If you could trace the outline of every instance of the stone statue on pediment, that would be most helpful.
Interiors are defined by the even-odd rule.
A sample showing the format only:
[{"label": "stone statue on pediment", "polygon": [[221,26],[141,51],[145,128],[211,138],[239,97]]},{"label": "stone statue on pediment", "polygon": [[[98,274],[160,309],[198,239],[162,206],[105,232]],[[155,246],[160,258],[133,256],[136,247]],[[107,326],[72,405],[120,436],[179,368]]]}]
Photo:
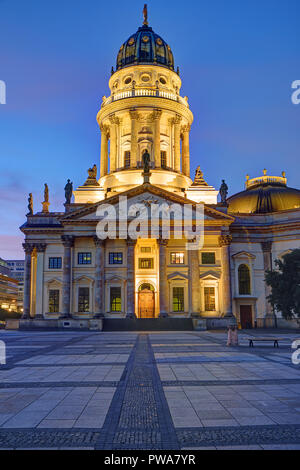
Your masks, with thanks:
[{"label": "stone statue on pediment", "polygon": [[143,162],[144,173],[147,174],[150,172],[150,155],[148,151],[149,150],[145,150],[145,151],[142,158]]},{"label": "stone statue on pediment", "polygon": [[29,211],[27,215],[33,215],[33,200],[32,193],[30,193],[28,199],[28,211]]},{"label": "stone statue on pediment", "polygon": [[64,189],[65,189],[65,204],[70,204],[73,192],[73,183],[68,178],[67,183]]},{"label": "stone statue on pediment", "polygon": [[44,202],[47,203],[49,202],[49,189],[47,184],[45,184],[44,187]]},{"label": "stone statue on pediment", "polygon": [[221,199],[221,203],[226,205],[228,192],[228,187],[223,178],[222,183],[219,191],[220,193]]},{"label": "stone statue on pediment", "polygon": [[88,170],[88,174],[90,179],[96,179],[97,177],[97,167],[95,163],[94,166]]}]

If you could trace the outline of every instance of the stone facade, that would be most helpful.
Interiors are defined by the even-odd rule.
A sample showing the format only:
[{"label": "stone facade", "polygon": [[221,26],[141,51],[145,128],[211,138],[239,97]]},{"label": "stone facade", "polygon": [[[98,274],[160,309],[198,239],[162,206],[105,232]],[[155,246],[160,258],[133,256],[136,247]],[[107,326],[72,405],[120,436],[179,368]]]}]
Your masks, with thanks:
[{"label": "stone facade", "polygon": [[[65,211],[59,213],[43,212],[27,215],[27,221],[21,228],[25,238],[24,319],[62,319],[71,321],[106,318],[129,318],[142,316],[206,319],[211,323],[220,319],[234,319],[243,326],[273,326],[275,315],[266,299],[269,292],[264,282],[265,271],[274,265],[274,260],[293,248],[299,248],[300,222],[299,208],[263,214],[231,214],[226,204],[217,202],[218,192],[201,177],[192,182],[190,171],[190,157],[189,138],[193,117],[187,98],[180,96],[181,78],[173,69],[156,63],[137,64],[119,68],[109,79],[110,97],[104,97],[97,119],[101,133],[101,155],[99,179],[94,184],[82,185],[74,191],[74,203],[65,203]],[[151,208],[155,203],[169,207],[176,205],[182,210],[188,205],[195,210],[204,203],[204,244],[197,250],[190,250],[187,238],[167,237],[163,236],[163,221],[159,220],[159,229],[156,235],[143,233],[137,240],[131,240],[127,233],[132,219],[122,220],[120,197],[127,198],[128,213],[141,203],[149,210],[151,226]],[[109,203],[119,217],[115,238],[110,231],[106,240],[97,238],[98,213]],[[146,150],[150,155],[150,183],[144,179],[142,157]],[[141,297],[141,292],[148,295]]]}]

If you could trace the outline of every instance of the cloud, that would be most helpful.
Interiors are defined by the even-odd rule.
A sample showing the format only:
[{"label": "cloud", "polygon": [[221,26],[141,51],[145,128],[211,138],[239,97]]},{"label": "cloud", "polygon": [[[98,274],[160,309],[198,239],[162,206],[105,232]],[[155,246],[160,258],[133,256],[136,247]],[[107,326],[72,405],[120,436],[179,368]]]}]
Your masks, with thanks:
[{"label": "cloud", "polygon": [[0,256],[4,259],[24,259],[24,254],[22,244],[24,242],[24,238],[22,234],[16,235],[0,234]]}]

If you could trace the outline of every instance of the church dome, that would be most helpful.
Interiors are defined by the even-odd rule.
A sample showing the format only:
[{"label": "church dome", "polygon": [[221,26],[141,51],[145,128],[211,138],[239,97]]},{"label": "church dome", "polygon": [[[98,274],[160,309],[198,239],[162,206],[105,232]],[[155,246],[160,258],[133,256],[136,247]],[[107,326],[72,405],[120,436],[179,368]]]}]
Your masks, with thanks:
[{"label": "church dome", "polygon": [[300,190],[287,187],[287,182],[284,171],[281,177],[266,176],[266,170],[264,170],[264,176],[252,179],[250,180],[247,176],[246,186],[246,190],[236,194],[227,199],[228,207],[228,212],[232,214],[263,214],[300,208]]},{"label": "church dome", "polygon": [[155,33],[151,27],[144,23],[144,25],[138,29],[136,33],[130,36],[126,42],[122,45],[118,53],[116,69],[118,70],[132,65],[143,64],[159,65],[174,70],[174,58],[170,47],[160,36]]}]

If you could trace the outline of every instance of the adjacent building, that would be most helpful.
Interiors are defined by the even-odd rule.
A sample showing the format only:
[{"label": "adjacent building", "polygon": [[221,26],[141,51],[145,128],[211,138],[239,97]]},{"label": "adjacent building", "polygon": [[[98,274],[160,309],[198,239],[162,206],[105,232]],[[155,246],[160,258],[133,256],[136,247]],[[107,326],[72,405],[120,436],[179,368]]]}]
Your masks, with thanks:
[{"label": "adjacent building", "polygon": [[7,260],[6,262],[10,270],[10,274],[12,278],[17,280],[18,282],[18,298],[17,302],[18,306],[18,311],[22,312],[23,310],[23,306],[24,284],[24,278],[25,260]]},{"label": "adjacent building", "polygon": [[9,311],[18,311],[18,281],[12,277],[9,265],[6,261],[0,258],[0,308]]}]

